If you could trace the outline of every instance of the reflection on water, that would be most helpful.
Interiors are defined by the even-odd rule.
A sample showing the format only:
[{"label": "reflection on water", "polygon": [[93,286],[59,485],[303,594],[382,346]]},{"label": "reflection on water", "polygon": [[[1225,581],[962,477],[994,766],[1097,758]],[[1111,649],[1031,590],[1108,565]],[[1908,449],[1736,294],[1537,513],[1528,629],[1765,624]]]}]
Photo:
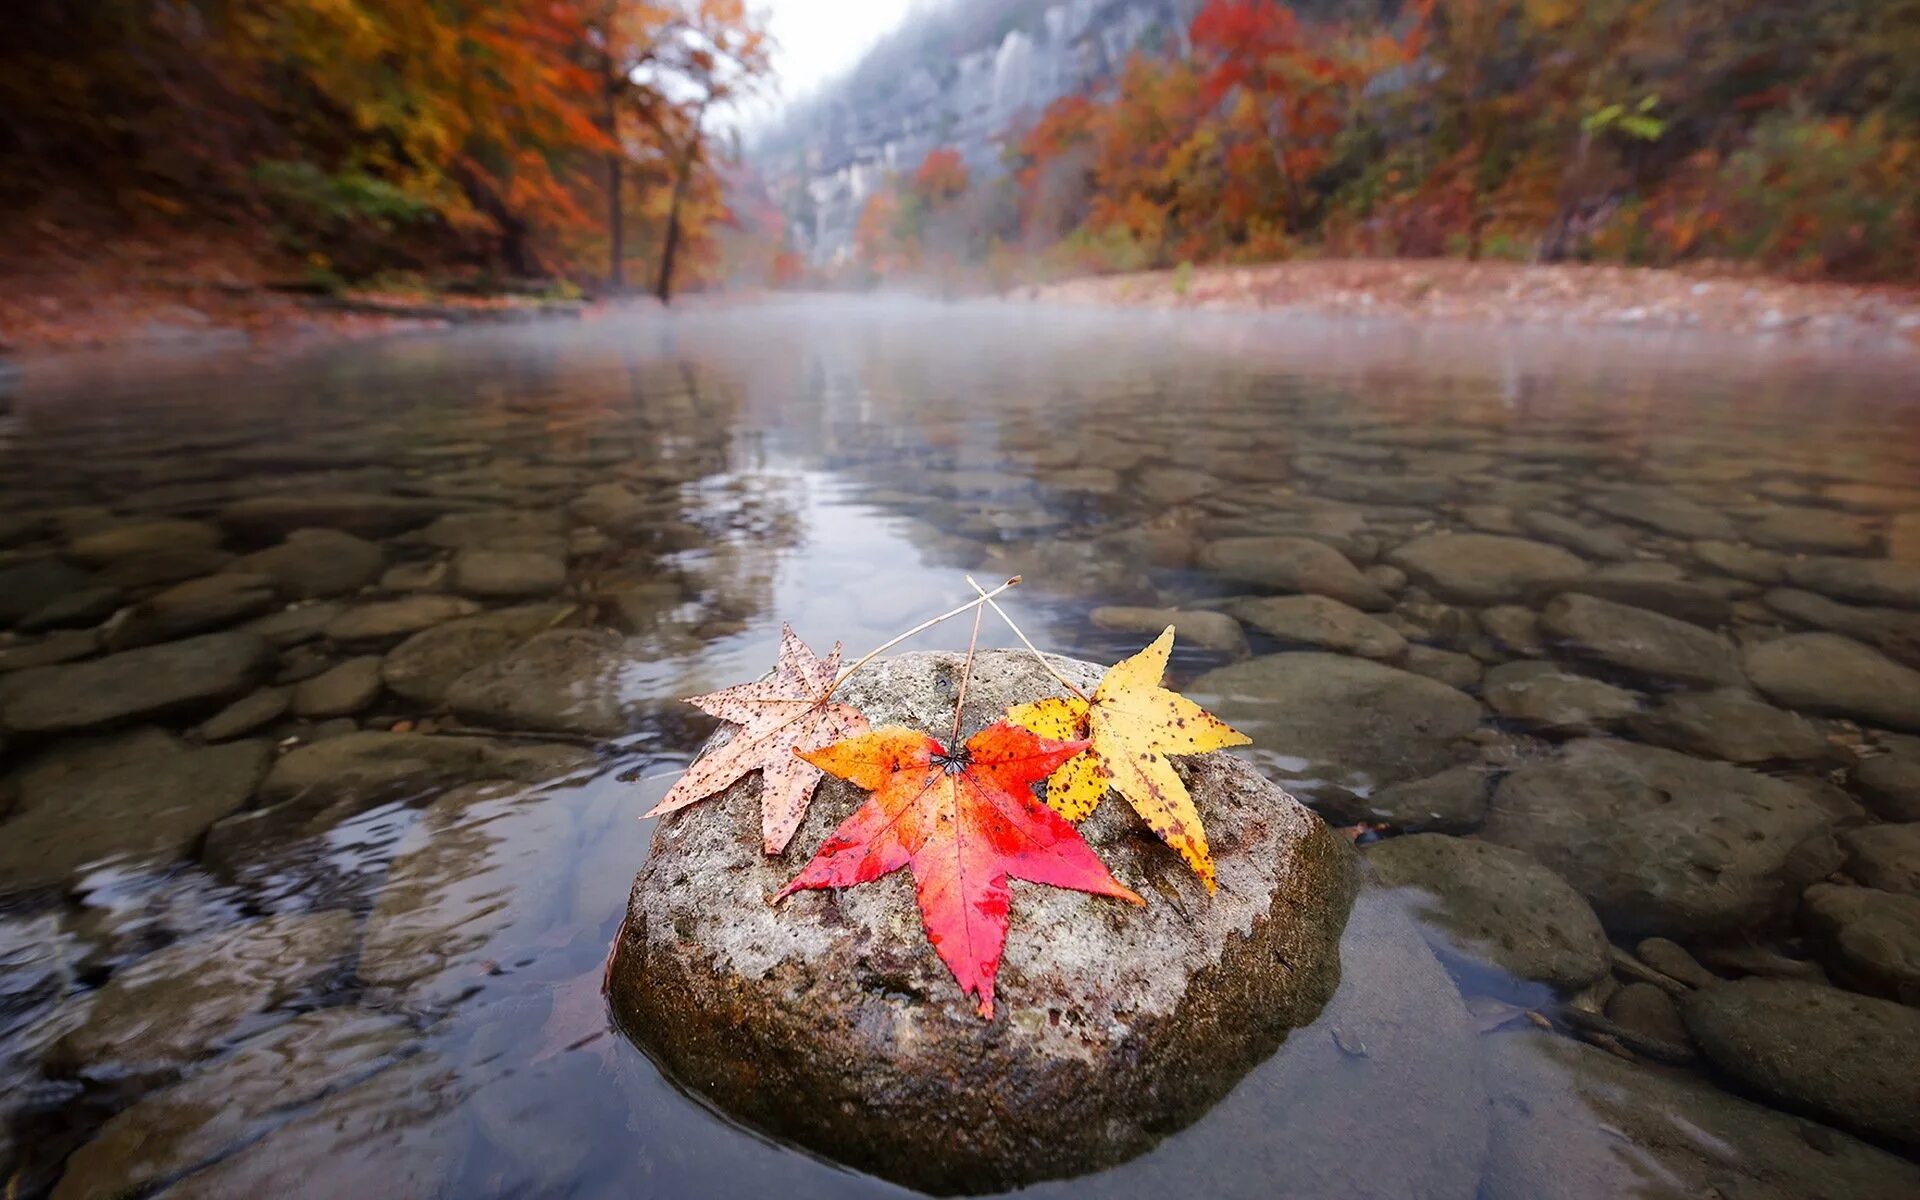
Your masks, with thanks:
[{"label": "reflection on water", "polygon": [[[1920,483],[1920,409],[1903,366],[1624,338],[1478,340],[1455,333],[854,304],[779,307],[396,342],[271,363],[58,364],[37,371],[0,432],[0,1115],[0,1175],[13,1195],[866,1195],[897,1191],[744,1132],[672,1088],[607,1022],[599,973],[652,829],[640,821],[711,727],[673,699],[759,674],[785,621],[817,648],[864,649],[969,595],[962,577],[1026,576],[1017,607],[1045,646],[1108,662],[1179,623],[1172,679],[1256,737],[1252,760],[1359,839],[1397,890],[1365,897],[1349,928],[1336,1000],[1204,1119],[1134,1162],[1041,1193],[1146,1196],[1198,1178],[1223,1196],[1920,1195],[1920,1096]],[[959,649],[967,630],[945,626],[922,644]],[[1438,958],[1406,923],[1425,913]]]}]

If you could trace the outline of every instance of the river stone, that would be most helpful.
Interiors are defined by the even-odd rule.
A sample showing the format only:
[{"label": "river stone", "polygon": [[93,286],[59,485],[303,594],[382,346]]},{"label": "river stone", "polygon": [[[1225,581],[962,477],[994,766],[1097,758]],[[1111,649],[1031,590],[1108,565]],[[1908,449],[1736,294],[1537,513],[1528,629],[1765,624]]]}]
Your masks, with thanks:
[{"label": "river stone", "polygon": [[93,578],[97,583],[127,589],[140,589],[174,584],[185,580],[216,574],[228,569],[236,560],[236,556],[228,551],[214,548],[189,549],[183,548],[136,555],[108,563],[95,572]]},{"label": "river stone", "polygon": [[1379,611],[1391,608],[1391,596],[1369,580],[1340,551],[1312,538],[1284,536],[1227,538],[1205,544],[1199,553],[1199,565],[1223,578],[1283,592],[1324,595],[1363,610]]},{"label": "river stone", "polygon": [[1636,489],[1593,494],[1585,498],[1585,506],[1608,516],[1690,540],[1734,540],[1736,536],[1732,523],[1720,513],[1676,494],[1656,489]]},{"label": "river stone", "polygon": [[1581,576],[1589,570],[1586,562],[1558,546],[1514,537],[1443,532],[1430,534],[1400,546],[1388,556],[1389,561],[1446,598],[1463,604],[1488,605],[1524,598],[1545,583]]},{"label": "river stone", "polygon": [[1410,780],[1380,788],[1365,796],[1325,795],[1315,798],[1315,810],[1338,827],[1364,822],[1400,833],[1467,833],[1476,830],[1484,820],[1490,787],[1490,771],[1477,764],[1464,764],[1423,779]]},{"label": "river stone", "polygon": [[1920,822],[1920,750],[1877,755],[1861,760],[1854,769],[1854,780],[1874,813],[1886,820],[1897,822]]},{"label": "river stone", "polygon": [[1690,993],[1682,999],[1682,1014],[1703,1052],[1720,1069],[1787,1108],[1800,1110],[1849,1130],[1913,1150],[1920,1149],[1920,1009],[1810,983],[1749,978]]},{"label": "river stone", "polygon": [[270,577],[281,593],[297,599],[334,597],[357,591],[379,578],[386,557],[380,545],[335,529],[302,529],[291,532],[281,544],[244,557],[239,564],[241,570]]},{"label": "river stone", "polygon": [[1543,658],[1549,653],[1541,637],[1538,614],[1532,610],[1518,605],[1497,605],[1482,610],[1478,615],[1478,622],[1483,631],[1502,649],[1531,658]]},{"label": "river stone", "polygon": [[246,805],[267,766],[271,751],[265,742],[244,742],[194,749],[156,730],[138,730],[124,734],[65,741],[52,746],[5,777],[3,787],[16,793],[19,812],[0,826],[0,891],[59,884],[89,865],[111,859],[168,862],[183,855],[214,822]]},{"label": "river stone", "polygon": [[1409,648],[1405,661],[1401,664],[1406,670],[1456,688],[1473,688],[1478,686],[1484,674],[1483,668],[1478,660],[1467,654],[1413,643]]},{"label": "river stone", "polygon": [[132,650],[84,662],[26,669],[0,678],[0,727],[24,733],[55,733],[81,730],[140,718],[213,707],[250,689],[269,661],[272,649],[264,640],[246,633],[224,632]]},{"label": "river stone", "polygon": [[92,586],[93,580],[88,574],[55,559],[46,558],[0,569],[0,627],[10,626],[67,595]]},{"label": "river stone", "polygon": [[291,689],[283,687],[270,687],[260,689],[227,706],[201,724],[195,731],[202,740],[209,742],[223,742],[253,732],[278,719],[286,713],[291,699]]},{"label": "river stone", "polygon": [[216,548],[221,540],[221,530],[203,522],[173,519],[159,519],[111,526],[79,536],[66,546],[66,556],[84,566],[101,567],[118,560],[144,555],[176,551],[197,551]]},{"label": "river stone", "polygon": [[[1170,625],[1175,627],[1177,643],[1194,645],[1235,658],[1245,658],[1249,652],[1248,642],[1238,622],[1226,614],[1208,611],[1112,606],[1101,606],[1090,612],[1089,620],[1096,628],[1155,637]],[[674,602],[678,602],[678,589],[669,588]]]},{"label": "river stone", "polygon": [[1789,588],[1776,588],[1764,593],[1762,600],[1766,607],[1801,624],[1853,638],[1908,666],[1920,667],[1920,614],[1886,608],[1864,607],[1842,604],[1813,592]]},{"label": "river stone", "polygon": [[1691,1054],[1691,1041],[1672,995],[1660,986],[1646,982],[1633,982],[1622,987],[1608,999],[1605,1009],[1606,1016],[1617,1025],[1646,1042]]},{"label": "river stone", "polygon": [[1690,544],[1689,550],[1695,560],[1713,570],[1740,580],[1766,585],[1776,584],[1784,578],[1786,559],[1779,554],[1733,542],[1697,541]]},{"label": "river stone", "polygon": [[559,629],[539,634],[513,650],[464,674],[446,689],[445,701],[462,719],[503,729],[564,732],[611,739],[631,732],[636,724],[638,703],[627,696],[620,677],[628,661],[625,639],[606,629]]},{"label": "river stone", "polygon": [[1617,667],[1635,675],[1705,687],[1740,686],[1745,682],[1734,648],[1721,637],[1679,619],[1582,594],[1563,594],[1549,602],[1541,613],[1541,626],[1557,647],[1576,656]]},{"label": "river stone", "polygon": [[1839,980],[1862,991],[1920,1007],[1920,898],[1867,887],[1817,884],[1806,891],[1802,919],[1824,962]]},{"label": "river stone", "polygon": [[1638,711],[1641,702],[1635,693],[1569,671],[1550,661],[1513,661],[1492,668],[1484,678],[1482,694],[1488,706],[1501,716],[1549,731],[1566,732],[1592,732],[1625,719]]},{"label": "river stone", "polygon": [[1903,666],[1851,639],[1830,633],[1793,634],[1749,647],[1745,653],[1745,667],[1755,686],[1776,702],[1796,710],[1853,718],[1898,729],[1920,732],[1920,672]]},{"label": "river stone", "polygon": [[1920,609],[1920,564],[1881,559],[1833,557],[1800,559],[1787,564],[1787,576],[1792,585],[1845,601],[1910,610]]},{"label": "river stone", "polygon": [[1393,628],[1337,600],[1316,594],[1246,599],[1233,602],[1227,609],[1234,617],[1280,641],[1317,647],[1370,659],[1392,660],[1404,657],[1409,646],[1405,638]]},{"label": "river stone", "polygon": [[1588,559],[1623,561],[1634,558],[1634,549],[1625,539],[1605,530],[1592,527],[1545,510],[1530,509],[1519,513],[1517,520],[1520,529],[1537,537],[1563,546]]},{"label": "river stone", "polygon": [[1651,564],[1629,563],[1605,568],[1585,577],[1562,584],[1551,584],[1535,591],[1535,596],[1544,601],[1561,592],[1586,595],[1634,608],[1658,613],[1710,629],[1716,629],[1730,621],[1733,608],[1725,589],[1677,578],[1649,578],[1620,573]]},{"label": "river stone", "polygon": [[55,1072],[149,1077],[175,1072],[264,1019],[262,1015],[305,994],[322,978],[338,970],[353,947],[355,920],[347,911],[279,915],[241,922],[217,934],[178,942],[149,955],[114,976],[95,993],[85,1022],[50,1048],[46,1061]]},{"label": "river stone", "polygon": [[1663,698],[1656,707],[1629,722],[1636,733],[1649,742],[1694,755],[1738,763],[1752,763],[1783,760],[1812,760],[1830,757],[1835,749],[1801,716],[1766,704],[1743,690],[1723,689],[1710,692],[1677,693]]},{"label": "river stone", "polygon": [[383,538],[420,526],[447,512],[450,506],[442,501],[369,493],[317,492],[262,496],[237,501],[218,512],[216,520],[229,531],[256,544],[281,539],[301,529],[318,528],[338,530],[369,538]]},{"label": "river stone", "polygon": [[1920,1191],[1920,1167],[1837,1131],[1738,1098],[1682,1072],[1626,1063],[1604,1051],[1554,1034],[1528,1031],[1484,1039],[1492,1122],[1487,1169],[1478,1200],[1596,1200],[1603,1197],[1738,1198],[1742,1200],[1905,1200]]},{"label": "river stone", "polygon": [[1847,858],[1845,869],[1849,875],[1869,887],[1907,895],[1920,896],[1920,823],[1874,825],[1850,830],[1841,835],[1840,841]]},{"label": "river stone", "polygon": [[410,1031],[393,1017],[359,1009],[333,1007],[306,1014],[240,1046],[231,1054],[183,1082],[145,1096],[107,1121],[91,1139],[71,1156],[53,1194],[54,1200],[79,1200],[139,1194],[224,1156],[268,1130],[277,1115],[294,1110],[375,1072],[410,1040]]},{"label": "river stone", "polygon": [[537,604],[497,610],[453,621],[416,633],[387,654],[380,671],[387,689],[415,703],[437,705],[453,682],[462,675],[503,655],[511,648],[564,619],[573,609],[565,604]]},{"label": "river stone", "polygon": [[1678,938],[1733,932],[1762,922],[1791,906],[1804,885],[1833,871],[1840,859],[1830,834],[1834,816],[1798,788],[1769,776],[1648,746],[1597,738],[1572,742],[1553,759],[1526,764],[1503,779],[1495,793],[1482,837],[1529,852],[1587,896],[1609,930],[1620,935],[1658,934]]},{"label": "river stone", "polygon": [[99,639],[98,632],[91,630],[55,632],[35,641],[14,643],[0,648],[0,673],[8,673],[33,667],[55,665],[86,657],[98,649]]},{"label": "river stone", "polygon": [[291,709],[296,716],[311,719],[322,719],[355,714],[372,705],[381,693],[381,656],[373,655],[350,659],[296,685],[292,692]]},{"label": "river stone", "polygon": [[1477,728],[1482,709],[1470,696],[1430,679],[1373,662],[1333,654],[1302,652],[1262,656],[1206,673],[1188,689],[1223,720],[1251,736],[1264,761],[1293,788],[1311,797],[1364,795],[1372,789],[1429,775],[1462,761],[1465,738]]},{"label": "river stone", "polygon": [[27,632],[93,626],[114,614],[121,605],[124,595],[118,587],[94,586],[67,593],[22,618],[16,626],[20,631]]},{"label": "river stone", "polygon": [[561,590],[566,585],[566,564],[558,555],[536,551],[469,548],[460,551],[453,559],[449,574],[449,585],[455,592],[482,598],[511,598],[547,595]]},{"label": "river stone", "polygon": [[454,550],[483,547],[497,549],[548,551],[563,539],[562,514],[553,510],[490,509],[468,512],[450,513],[438,518],[409,538],[440,548]]},{"label": "river stone", "polygon": [[324,635],[334,641],[348,643],[377,642],[404,637],[452,620],[473,615],[480,611],[480,606],[469,599],[435,594],[418,594],[398,599],[370,603],[347,609],[325,625]]},{"label": "river stone", "polygon": [[1537,982],[1567,992],[1577,991],[1606,975],[1610,967],[1609,943],[1589,904],[1562,879],[1523,852],[1495,844],[1432,833],[1386,839],[1367,848],[1365,856],[1383,885],[1412,890],[1418,897],[1414,906],[1440,956],[1471,972],[1476,981],[1511,991],[1511,980],[1486,979],[1488,966],[1519,980]]},{"label": "river stone", "polygon": [[1748,540],[1787,551],[1816,554],[1858,554],[1868,551],[1874,542],[1871,530],[1857,518],[1833,510],[1783,507],[1771,510],[1749,525],[1746,531]]},{"label": "river stone", "polygon": [[129,610],[124,617],[105,630],[104,645],[110,650],[121,650],[182,637],[194,633],[223,628],[267,611],[276,601],[272,580],[259,574],[225,573],[174,585]]},{"label": "river stone", "polygon": [[244,631],[264,638],[278,648],[290,647],[322,638],[326,625],[345,611],[344,606],[336,602],[316,602],[296,604],[253,620],[240,627]]},{"label": "river stone", "polygon": [[[1118,878],[1149,897],[1140,911],[1075,891],[1015,883],[1012,924],[998,978],[996,1017],[983,1021],[926,942],[905,873],[844,891],[797,894],[777,909],[765,903],[793,874],[793,864],[761,854],[752,782],[662,820],[615,947],[609,982],[617,1020],[678,1079],[736,1118],[852,1166],[922,1190],[975,1191],[1085,1173],[1133,1157],[1199,1117],[1329,1000],[1339,977],[1338,943],[1355,887],[1354,859],[1343,839],[1239,759],[1215,754],[1181,762],[1208,826],[1221,886],[1214,897],[1119,804],[1105,804],[1079,828]],[[961,655],[917,652],[877,662],[842,692],[875,723],[945,729]],[[1064,692],[1028,655],[996,651],[980,654],[967,695],[964,734],[998,718],[1006,706]],[[815,847],[862,798],[841,780],[825,780],[794,846]],[[1067,660],[1061,669],[1090,689],[1100,668]]]}]

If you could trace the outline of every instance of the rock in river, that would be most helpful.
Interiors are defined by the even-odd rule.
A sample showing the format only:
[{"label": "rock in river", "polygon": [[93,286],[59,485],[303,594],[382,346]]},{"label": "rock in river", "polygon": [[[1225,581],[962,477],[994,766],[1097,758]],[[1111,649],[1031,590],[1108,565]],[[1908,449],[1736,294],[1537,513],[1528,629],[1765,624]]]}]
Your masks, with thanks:
[{"label": "rock in river", "polygon": [[1811,633],[1789,635],[1747,648],[1744,665],[1755,686],[1778,703],[1800,711],[1847,717],[1903,730],[1920,731],[1920,672],[1898,664],[1859,642],[1835,634]]},{"label": "rock in river", "polygon": [[1806,890],[1803,923],[1822,958],[1837,979],[1859,990],[1920,1007],[1920,897],[1898,894],[1873,888],[1818,884]]},{"label": "rock in river", "polygon": [[452,589],[468,596],[487,598],[506,598],[548,595],[560,591],[566,584],[566,564],[560,556],[538,551],[473,548],[461,550],[453,559],[449,580]]},{"label": "rock in river", "polygon": [[1683,1017],[1705,1054],[1722,1070],[1776,1101],[1861,1134],[1915,1150],[1920,1149],[1920,1009],[1815,984],[1781,980],[1746,979],[1690,993],[1682,1001]]},{"label": "rock in river", "polygon": [[1285,592],[1324,595],[1363,610],[1378,611],[1392,607],[1390,595],[1362,574],[1344,555],[1326,544],[1307,538],[1287,536],[1230,537],[1205,544],[1199,555],[1200,565],[1227,579]]},{"label": "rock in river", "polygon": [[1371,659],[1394,660],[1405,656],[1409,647],[1405,638],[1391,627],[1339,601],[1317,595],[1244,598],[1228,606],[1234,617],[1282,642],[1318,647]]},{"label": "rock in river", "polygon": [[248,633],[224,632],[132,650],[89,661],[21,670],[0,680],[0,728],[33,733],[68,732],[177,711],[211,708],[250,689],[271,657],[269,643]]},{"label": "rock in river", "polygon": [[1480,1200],[1595,1200],[1618,1197],[1731,1198],[1746,1200],[1905,1200],[1920,1192],[1920,1167],[1847,1135],[1741,1099],[1686,1074],[1624,1062],[1602,1050],[1551,1033],[1524,1032],[1485,1039],[1493,1129]]},{"label": "rock in river", "polygon": [[626,695],[620,679],[626,656],[623,639],[607,630],[561,629],[540,634],[514,650],[463,675],[446,690],[447,704],[464,719],[499,728],[577,733],[595,737],[617,737],[633,730],[637,704]]},{"label": "rock in river", "polygon": [[1841,600],[1902,609],[1920,609],[1920,564],[1899,562],[1891,560],[1834,557],[1804,559],[1791,562],[1787,567],[1787,578],[1796,586]]},{"label": "rock in river", "polygon": [[16,792],[20,811],[0,827],[0,890],[61,883],[87,865],[111,859],[168,862],[184,854],[211,825],[247,803],[271,756],[266,742],[240,742],[202,749],[189,747],[166,734],[150,729],[104,737],[58,742],[4,778],[3,786]]},{"label": "rock in river", "polygon": [[1584,561],[1561,547],[1519,538],[1484,534],[1432,533],[1401,546],[1388,559],[1448,599],[1467,604],[1489,605],[1521,599],[1545,583],[1581,576],[1590,568]]},{"label": "rock in river", "polygon": [[1589,904],[1566,882],[1525,853],[1504,846],[1435,833],[1392,838],[1370,845],[1365,854],[1381,883],[1413,893],[1413,909],[1431,931],[1437,953],[1469,971],[1484,972],[1486,965],[1517,980],[1538,982],[1563,991],[1574,992],[1602,978],[1611,967],[1606,935]]},{"label": "rock in river", "polygon": [[1430,679],[1373,662],[1332,654],[1303,652],[1262,656],[1204,674],[1188,690],[1227,722],[1249,735],[1290,787],[1314,797],[1360,795],[1370,789],[1432,774],[1461,761],[1464,738],[1478,726],[1481,707],[1466,694]]},{"label": "rock in river", "polygon": [[241,561],[240,570],[270,577],[281,592],[295,598],[315,598],[339,596],[359,590],[379,577],[386,557],[380,545],[332,528],[293,530],[281,544],[248,556]]},{"label": "rock in river", "polygon": [[1755,925],[1792,906],[1804,885],[1834,870],[1841,858],[1830,832],[1835,816],[1797,787],[1768,776],[1655,748],[1597,737],[1571,743],[1553,760],[1527,764],[1506,777],[1496,790],[1482,835],[1488,840],[1526,850],[1575,886],[1593,905],[1610,931],[1620,935],[1657,934],[1678,938],[1733,932]]},{"label": "rock in river", "polygon": [[1615,723],[1639,711],[1639,699],[1634,693],[1564,669],[1552,662],[1521,660],[1500,664],[1485,675],[1482,693],[1489,707],[1502,716],[1549,731],[1592,732]]},{"label": "rock in river", "polygon": [[[792,875],[795,866],[760,852],[754,781],[663,820],[635,888],[610,971],[615,1016],[675,1077],[739,1119],[850,1165],[923,1190],[974,1191],[1087,1172],[1135,1156],[1202,1115],[1295,1028],[1314,1020],[1338,982],[1338,944],[1354,888],[1354,856],[1322,822],[1232,756],[1213,754],[1182,764],[1211,834],[1221,887],[1213,898],[1164,846],[1143,837],[1123,804],[1106,803],[1080,827],[1119,879],[1149,897],[1140,911],[1077,892],[1017,883],[994,1020],[981,1020],[926,942],[904,872],[858,888],[794,896],[777,909],[765,903]],[[882,660],[844,690],[875,722],[944,729],[961,656],[925,653]],[[1027,656],[992,651],[980,656],[967,697],[966,732],[994,720],[1005,706],[1060,691]],[[815,848],[862,797],[844,783],[827,779],[794,846]],[[1099,668],[1070,662],[1065,669],[1091,687]]]},{"label": "rock in river", "polygon": [[1891,892],[1920,897],[1920,823],[1873,825],[1847,831],[1840,839],[1847,856],[1847,872],[1869,887]]},{"label": "rock in river", "polygon": [[1739,686],[1745,682],[1734,648],[1719,636],[1686,621],[1582,594],[1569,593],[1556,597],[1542,610],[1541,627],[1561,648],[1578,657],[1603,663],[1638,675],[1704,687]]},{"label": "rock in river", "polygon": [[1635,731],[1650,742],[1683,752],[1740,764],[1782,760],[1810,760],[1828,757],[1835,751],[1807,721],[1795,714],[1766,704],[1742,689],[1724,689],[1702,693],[1680,693],[1666,696],[1656,708],[1631,722]]},{"label": "rock in river", "polygon": [[508,650],[566,617],[571,610],[564,604],[517,606],[459,619],[416,633],[387,654],[380,673],[387,688],[403,698],[422,704],[437,705],[455,679],[505,654]]}]

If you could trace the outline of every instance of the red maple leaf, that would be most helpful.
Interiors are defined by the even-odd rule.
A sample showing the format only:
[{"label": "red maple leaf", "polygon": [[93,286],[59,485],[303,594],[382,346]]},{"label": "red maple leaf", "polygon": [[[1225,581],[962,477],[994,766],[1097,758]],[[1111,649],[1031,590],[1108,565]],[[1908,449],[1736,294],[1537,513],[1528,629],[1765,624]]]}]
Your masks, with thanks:
[{"label": "red maple leaf", "polygon": [[873,793],[834,833],[802,871],[775,899],[776,903],[798,890],[847,887],[872,881],[906,866],[915,878],[917,901],[930,942],[966,993],[978,996],[981,1016],[992,1017],[994,983],[1008,931],[1009,877],[1143,903],[1140,897],[1117,882],[1072,825],[1035,798],[1031,787],[1089,744],[1084,741],[1055,741],[1003,721],[983,730],[952,753],[926,733],[892,725],[802,754],[810,763]]}]

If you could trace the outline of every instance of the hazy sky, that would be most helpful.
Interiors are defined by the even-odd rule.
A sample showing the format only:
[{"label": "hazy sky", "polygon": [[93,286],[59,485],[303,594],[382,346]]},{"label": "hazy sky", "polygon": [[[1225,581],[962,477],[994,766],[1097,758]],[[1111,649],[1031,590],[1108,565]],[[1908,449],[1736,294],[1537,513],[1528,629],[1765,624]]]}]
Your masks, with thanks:
[{"label": "hazy sky", "polygon": [[758,0],[759,5],[768,13],[770,30],[778,45],[775,62],[783,100],[798,99],[822,82],[849,68],[882,35],[896,27],[913,0]]}]

